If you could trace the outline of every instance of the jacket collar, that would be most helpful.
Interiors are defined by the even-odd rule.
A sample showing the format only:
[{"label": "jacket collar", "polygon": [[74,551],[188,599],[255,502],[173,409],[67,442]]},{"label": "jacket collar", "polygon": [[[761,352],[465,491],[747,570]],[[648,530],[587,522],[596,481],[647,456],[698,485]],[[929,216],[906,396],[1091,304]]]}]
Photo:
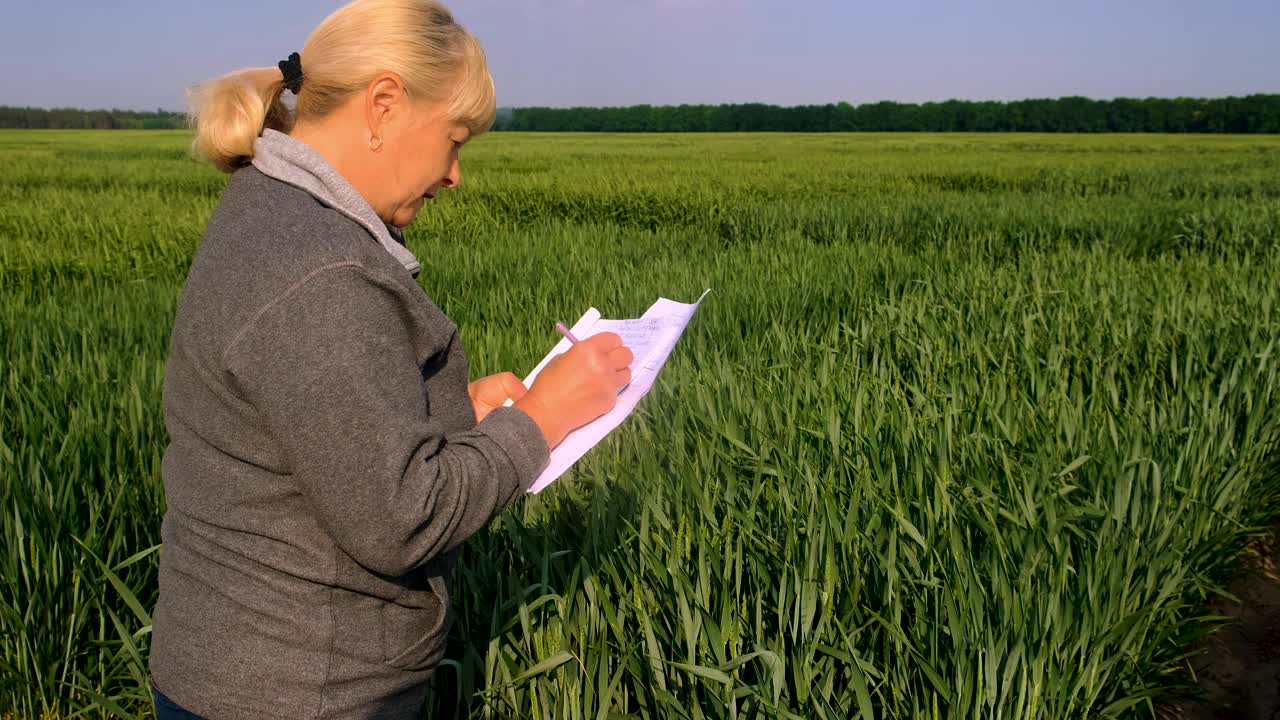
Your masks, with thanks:
[{"label": "jacket collar", "polygon": [[416,276],[421,268],[419,261],[405,245],[402,231],[383,222],[368,203],[323,157],[307,144],[275,130],[265,129],[256,143],[252,165],[265,175],[307,191],[323,204],[342,213],[365,228],[411,275]]}]

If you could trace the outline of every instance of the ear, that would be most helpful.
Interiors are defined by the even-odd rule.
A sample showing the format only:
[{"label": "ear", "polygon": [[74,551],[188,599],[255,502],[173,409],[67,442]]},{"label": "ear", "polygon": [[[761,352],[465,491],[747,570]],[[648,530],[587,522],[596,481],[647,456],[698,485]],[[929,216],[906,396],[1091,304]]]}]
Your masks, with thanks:
[{"label": "ear", "polygon": [[387,125],[400,119],[407,105],[407,92],[403,82],[399,75],[389,72],[384,72],[374,77],[368,86],[365,96],[366,121],[372,136],[379,136]]}]

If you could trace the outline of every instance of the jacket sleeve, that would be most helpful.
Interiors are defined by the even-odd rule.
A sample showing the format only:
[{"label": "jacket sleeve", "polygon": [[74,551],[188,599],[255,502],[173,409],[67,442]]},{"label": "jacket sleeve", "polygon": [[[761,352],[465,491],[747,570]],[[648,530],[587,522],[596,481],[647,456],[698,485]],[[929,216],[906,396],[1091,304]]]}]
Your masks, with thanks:
[{"label": "jacket sleeve", "polygon": [[495,409],[473,429],[447,434],[428,410],[436,402],[471,402],[463,386],[456,397],[429,398],[415,355],[413,309],[402,287],[353,263],[315,271],[261,311],[229,344],[224,360],[239,392],[260,413],[300,487],[328,533],[345,553],[372,572],[395,577],[406,573],[455,548],[486,525],[531,484],[548,462],[550,448],[529,415],[513,407]]}]

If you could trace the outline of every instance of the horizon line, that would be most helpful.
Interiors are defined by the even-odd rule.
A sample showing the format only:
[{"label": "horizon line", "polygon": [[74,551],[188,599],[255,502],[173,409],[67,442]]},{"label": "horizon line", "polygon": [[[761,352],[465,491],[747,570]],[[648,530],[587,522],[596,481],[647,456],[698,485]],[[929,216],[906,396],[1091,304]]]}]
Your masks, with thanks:
[{"label": "horizon line", "polygon": [[[1045,96],[1010,99],[986,98],[974,99],[953,97],[940,100],[928,100],[916,101],[885,99],[873,100],[857,103],[847,100],[834,100],[825,102],[784,104],[762,101],[654,103],[644,102],[621,104],[590,105],[586,104],[556,105],[527,104],[499,106],[497,112],[531,108],[563,110],[650,107],[724,106],[759,105],[786,108],[837,106],[845,104],[855,107],[888,103],[902,105],[919,105],[942,104],[953,102],[972,103],[994,103],[1005,104],[1035,101],[1054,101],[1066,99],[1083,99],[1098,102],[1108,102],[1120,100],[1219,100],[1242,99],[1280,95],[1280,90],[1273,92],[1258,92],[1236,95],[1205,96],[1201,95],[1160,95],[1096,97],[1080,95]],[[0,102],[0,108],[33,110],[49,112],[63,110],[82,112],[126,112],[160,114],[187,114],[187,110],[176,110],[161,108],[143,110],[128,107],[92,108],[68,106],[43,107],[31,105],[11,105]]]}]

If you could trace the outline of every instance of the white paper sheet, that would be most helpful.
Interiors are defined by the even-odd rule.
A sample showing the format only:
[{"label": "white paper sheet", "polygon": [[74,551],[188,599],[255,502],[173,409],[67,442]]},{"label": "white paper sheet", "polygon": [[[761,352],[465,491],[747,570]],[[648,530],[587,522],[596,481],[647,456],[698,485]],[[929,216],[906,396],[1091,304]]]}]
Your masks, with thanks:
[{"label": "white paper sheet", "polygon": [[[680,303],[661,297],[639,318],[626,320],[602,319],[599,311],[592,307],[570,328],[570,332],[580,341],[602,332],[615,332],[633,352],[632,381],[619,394],[617,403],[611,411],[591,422],[570,432],[558,446],[552,450],[549,464],[529,489],[529,493],[537,493],[552,483],[626,418],[653,386],[659,373],[703,298],[711,289],[707,289],[694,303]],[[538,374],[551,360],[571,347],[570,341],[566,338],[560,340],[524,380],[525,387],[531,387]],[[509,399],[504,405],[512,405]]]}]

